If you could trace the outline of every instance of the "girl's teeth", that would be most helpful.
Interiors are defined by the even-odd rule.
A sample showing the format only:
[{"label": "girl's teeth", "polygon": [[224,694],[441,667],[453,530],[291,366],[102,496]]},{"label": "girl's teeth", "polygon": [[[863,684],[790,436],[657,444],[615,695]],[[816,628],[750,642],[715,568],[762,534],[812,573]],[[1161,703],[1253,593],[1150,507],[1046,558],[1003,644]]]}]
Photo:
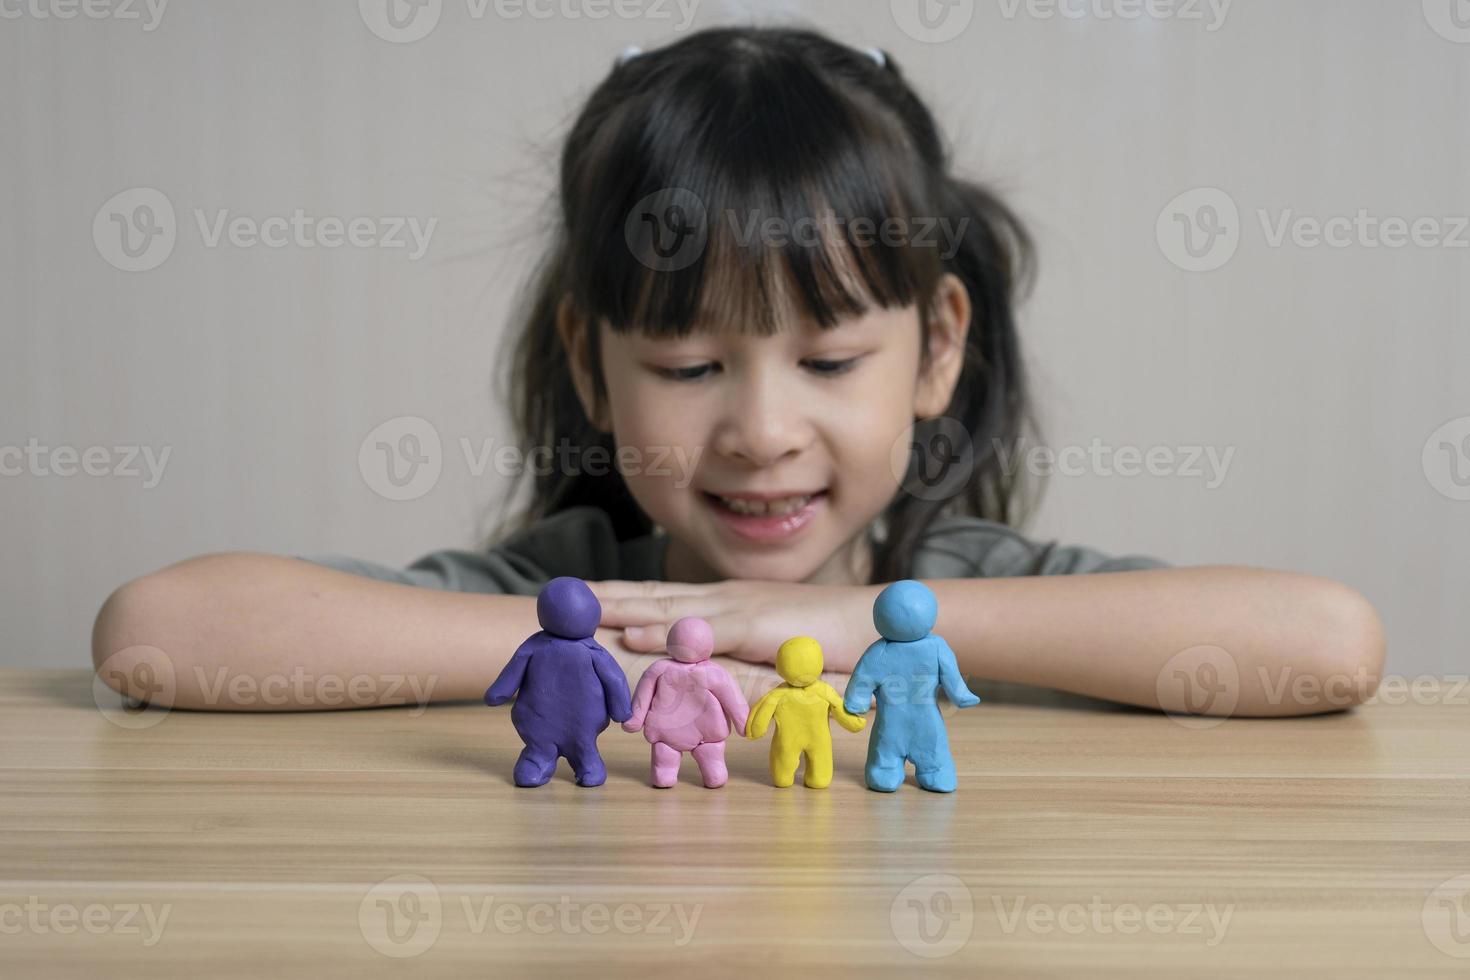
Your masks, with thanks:
[{"label": "girl's teeth", "polygon": [[752,516],[785,516],[806,506],[811,500],[810,495],[766,501],[760,500],[719,498],[729,509],[737,513]]}]

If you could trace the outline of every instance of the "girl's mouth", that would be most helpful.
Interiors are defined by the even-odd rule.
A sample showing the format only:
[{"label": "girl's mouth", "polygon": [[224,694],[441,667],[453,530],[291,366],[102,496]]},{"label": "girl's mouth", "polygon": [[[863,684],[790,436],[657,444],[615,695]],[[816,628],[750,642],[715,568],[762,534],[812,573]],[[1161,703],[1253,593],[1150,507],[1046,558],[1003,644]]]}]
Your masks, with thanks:
[{"label": "girl's mouth", "polygon": [[825,503],[828,491],[822,490],[781,496],[744,494],[727,496],[701,491],[701,496],[727,527],[740,537],[757,542],[774,542],[786,540],[811,523]]}]

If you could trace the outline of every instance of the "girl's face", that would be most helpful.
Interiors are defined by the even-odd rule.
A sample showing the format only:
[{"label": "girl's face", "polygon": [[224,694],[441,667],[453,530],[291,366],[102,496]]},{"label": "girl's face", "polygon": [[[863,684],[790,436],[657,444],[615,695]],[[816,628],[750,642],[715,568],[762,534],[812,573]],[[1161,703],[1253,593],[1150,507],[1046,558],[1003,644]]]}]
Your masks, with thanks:
[{"label": "girl's face", "polygon": [[[590,418],[614,434],[622,473],[635,500],[671,536],[666,571],[669,580],[698,582],[732,578],[845,584],[865,582],[870,568],[866,532],[897,492],[907,459],[908,435],[914,418],[938,415],[949,403],[958,375],[969,318],[969,300],[958,278],[946,275],[934,305],[928,360],[921,365],[919,308],[874,309],[828,330],[803,322],[765,338],[729,330],[698,332],[684,339],[654,339],[635,332],[620,336],[601,324],[600,342],[607,399]],[[566,332],[584,406],[592,401],[583,345]]]}]

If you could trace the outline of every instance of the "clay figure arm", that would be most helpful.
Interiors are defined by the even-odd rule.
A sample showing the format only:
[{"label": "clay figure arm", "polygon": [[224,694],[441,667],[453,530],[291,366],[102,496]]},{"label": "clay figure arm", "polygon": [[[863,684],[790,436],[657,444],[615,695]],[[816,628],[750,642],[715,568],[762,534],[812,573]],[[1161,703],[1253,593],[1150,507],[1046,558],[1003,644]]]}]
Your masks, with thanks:
[{"label": "clay figure arm", "polygon": [[952,703],[961,708],[970,707],[980,703],[981,699],[970,690],[959,670],[955,653],[941,637],[935,636],[939,643],[938,660],[939,680],[946,694]]},{"label": "clay figure arm", "polygon": [[866,726],[866,718],[862,715],[850,713],[846,710],[840,697],[834,688],[824,682],[818,681],[812,686],[816,691],[830,707],[832,717],[845,729],[850,732],[859,732]]},{"label": "clay figure arm", "polygon": [[750,708],[738,686],[728,672],[718,665],[710,663],[706,665],[705,678],[708,687],[730,719],[734,730],[741,735],[745,734]]},{"label": "clay figure arm", "polygon": [[592,665],[603,687],[605,706],[608,716],[612,721],[621,722],[626,720],[633,714],[626,677],[615,659],[595,640],[588,638],[584,642],[589,649]]},{"label": "clay figure arm", "polygon": [[776,709],[787,689],[784,684],[772,690],[760,698],[749,713],[745,731],[746,737],[753,740],[763,737],[767,730]]},{"label": "clay figure arm", "polygon": [[879,639],[869,646],[857,663],[846,687],[843,699],[843,706],[846,711],[854,715],[865,715],[871,706],[871,700],[879,682],[876,665],[878,657],[886,646],[886,640]]},{"label": "clay figure arm", "polygon": [[537,641],[542,634],[538,633],[531,636],[520,645],[492,684],[484,693],[484,703],[490,706],[502,705],[514,697],[521,684],[530,659],[538,645]]},{"label": "clay figure arm", "polygon": [[657,685],[658,679],[665,669],[667,661],[660,660],[649,666],[640,677],[633,695],[630,715],[621,725],[626,732],[637,732],[642,728]]}]

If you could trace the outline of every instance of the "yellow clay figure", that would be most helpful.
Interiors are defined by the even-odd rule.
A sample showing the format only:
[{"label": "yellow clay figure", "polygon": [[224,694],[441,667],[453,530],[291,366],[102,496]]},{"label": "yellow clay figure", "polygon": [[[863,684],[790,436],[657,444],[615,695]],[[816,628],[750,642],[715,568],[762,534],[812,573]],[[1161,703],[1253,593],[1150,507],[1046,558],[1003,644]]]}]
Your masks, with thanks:
[{"label": "yellow clay figure", "polygon": [[849,731],[858,732],[866,725],[866,718],[845,711],[841,698],[834,688],[819,679],[823,666],[821,646],[811,637],[800,636],[789,639],[778,649],[775,668],[785,682],[761,697],[751,710],[746,735],[752,740],[761,738],[774,717],[776,730],[772,740],[769,768],[776,787],[791,787],[802,754],[806,756],[804,783],[808,788],[825,788],[830,784],[833,768],[830,715]]}]

